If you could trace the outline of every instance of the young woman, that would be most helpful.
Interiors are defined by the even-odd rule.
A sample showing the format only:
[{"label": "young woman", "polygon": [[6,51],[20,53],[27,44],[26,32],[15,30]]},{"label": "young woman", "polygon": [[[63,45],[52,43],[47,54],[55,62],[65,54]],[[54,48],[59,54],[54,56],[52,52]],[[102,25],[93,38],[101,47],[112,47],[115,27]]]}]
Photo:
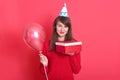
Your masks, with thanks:
[{"label": "young woman", "polygon": [[58,16],[55,20],[53,26],[53,32],[52,37],[50,41],[45,42],[42,54],[40,54],[40,62],[46,67],[48,78],[48,80],[74,80],[73,73],[77,74],[80,70],[81,69],[80,60],[80,51],[78,52],[65,53],[65,54],[60,53],[56,52],[55,47],[55,42],[62,41],[73,41],[74,39],[72,35],[72,31],[71,22],[69,17]]}]

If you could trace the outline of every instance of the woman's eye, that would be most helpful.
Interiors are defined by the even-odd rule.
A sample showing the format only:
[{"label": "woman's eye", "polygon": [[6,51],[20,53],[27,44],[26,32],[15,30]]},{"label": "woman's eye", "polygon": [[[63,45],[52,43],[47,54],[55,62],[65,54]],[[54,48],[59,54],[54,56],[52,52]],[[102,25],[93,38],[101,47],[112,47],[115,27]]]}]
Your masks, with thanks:
[{"label": "woman's eye", "polygon": [[65,26],[66,29],[68,26]]},{"label": "woman's eye", "polygon": [[62,27],[62,25],[58,25],[58,27]]}]

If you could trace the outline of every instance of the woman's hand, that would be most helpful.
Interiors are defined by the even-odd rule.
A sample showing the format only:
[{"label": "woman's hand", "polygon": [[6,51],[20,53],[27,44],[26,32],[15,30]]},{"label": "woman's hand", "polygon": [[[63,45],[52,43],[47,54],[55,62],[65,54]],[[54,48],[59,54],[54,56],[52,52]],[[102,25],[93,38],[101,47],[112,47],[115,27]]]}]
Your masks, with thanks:
[{"label": "woman's hand", "polygon": [[68,52],[70,53],[66,53],[66,54],[71,56],[75,54],[75,52]]},{"label": "woman's hand", "polygon": [[41,53],[39,54],[40,58],[40,62],[46,67],[48,64],[48,60],[46,56]]}]

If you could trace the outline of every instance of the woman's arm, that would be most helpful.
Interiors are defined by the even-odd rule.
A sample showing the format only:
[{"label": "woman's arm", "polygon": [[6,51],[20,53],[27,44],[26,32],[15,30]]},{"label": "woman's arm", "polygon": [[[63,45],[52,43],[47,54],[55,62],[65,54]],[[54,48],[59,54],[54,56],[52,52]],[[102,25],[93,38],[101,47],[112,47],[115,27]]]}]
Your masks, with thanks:
[{"label": "woman's arm", "polygon": [[48,61],[47,54],[48,44],[49,43],[45,42],[43,47],[43,51],[42,52],[41,51],[39,55],[40,57],[41,69],[41,70],[44,74],[44,69],[45,67],[47,73],[48,71]]},{"label": "woman's arm", "polygon": [[71,68],[74,74],[75,72],[75,74],[79,73],[79,72],[81,68],[81,62],[80,51],[78,51],[78,52],[71,56],[69,56]]},{"label": "woman's arm", "polygon": [[40,52],[39,54],[40,58],[40,62],[44,65],[43,66],[47,67],[48,65],[48,60],[46,56],[42,54],[44,53]]}]

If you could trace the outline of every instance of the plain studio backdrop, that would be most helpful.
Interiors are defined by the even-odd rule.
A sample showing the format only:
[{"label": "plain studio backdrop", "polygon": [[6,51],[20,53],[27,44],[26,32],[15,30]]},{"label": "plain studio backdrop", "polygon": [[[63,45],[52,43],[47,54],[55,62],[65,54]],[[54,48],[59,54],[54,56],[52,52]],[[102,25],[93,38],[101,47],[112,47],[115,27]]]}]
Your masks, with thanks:
[{"label": "plain studio backdrop", "polygon": [[23,40],[23,30],[26,25],[34,22],[38,23],[44,27],[46,34],[47,32],[47,38],[45,39],[50,39],[51,34],[52,30],[52,23],[56,16],[58,16],[61,9],[65,1],[66,2],[68,11],[68,12],[72,22],[73,34],[75,38],[83,42],[81,56],[81,63],[82,67],[80,73],[76,75],[73,76],[75,76],[75,80],[120,80],[120,26],[120,1],[118,0],[0,0],[0,80],[40,80],[39,59],[39,57],[37,53],[26,45]]}]

